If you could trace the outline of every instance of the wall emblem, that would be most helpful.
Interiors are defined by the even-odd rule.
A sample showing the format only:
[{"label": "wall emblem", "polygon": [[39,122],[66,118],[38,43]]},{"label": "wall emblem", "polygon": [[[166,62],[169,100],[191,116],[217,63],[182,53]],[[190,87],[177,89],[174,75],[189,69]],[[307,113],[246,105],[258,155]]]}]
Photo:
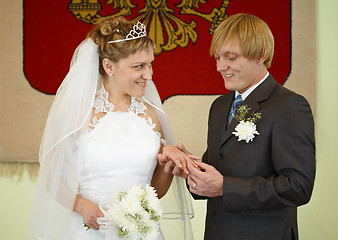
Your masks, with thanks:
[{"label": "wall emblem", "polygon": [[273,33],[275,40],[275,52],[272,65],[269,71],[279,83],[283,84],[291,72],[291,25],[291,0],[167,0],[81,0],[49,1],[47,5],[45,0],[23,0],[24,12],[24,42],[24,73],[32,87],[46,94],[54,94],[69,70],[69,66],[74,50],[86,37],[95,24],[115,16],[124,16],[129,20],[139,20],[147,25],[147,31],[156,44],[156,54],[153,79],[163,100],[175,95],[197,95],[222,94],[226,92],[223,79],[216,69],[215,59],[209,53],[213,32],[220,23],[229,16],[240,12],[254,14],[266,21]]},{"label": "wall emblem", "polygon": [[[168,7],[167,0],[145,0],[141,9],[137,11],[137,16],[133,20],[143,22],[147,27],[149,36],[155,41],[156,48],[155,51],[155,55],[159,55],[161,52],[174,50],[178,46],[183,48],[187,46],[190,40],[193,43],[197,42],[198,34],[195,28],[197,25],[196,21],[192,20],[189,22],[183,20],[175,15],[175,9]],[[109,0],[103,4],[110,5],[112,9],[118,9],[119,11],[113,14],[103,16],[99,13],[103,7],[101,3],[97,0],[72,0],[68,6],[68,8],[77,19],[90,24],[96,24],[102,22],[108,18],[120,16],[127,16],[132,15],[137,6],[130,0]],[[195,15],[209,22],[210,21],[209,34],[213,34],[218,25],[227,17],[226,10],[229,4],[230,0],[219,1],[220,8],[213,8],[210,13],[206,13],[199,11],[201,3],[202,4],[208,3],[204,0],[183,0],[178,4],[176,6],[180,15]]]}]

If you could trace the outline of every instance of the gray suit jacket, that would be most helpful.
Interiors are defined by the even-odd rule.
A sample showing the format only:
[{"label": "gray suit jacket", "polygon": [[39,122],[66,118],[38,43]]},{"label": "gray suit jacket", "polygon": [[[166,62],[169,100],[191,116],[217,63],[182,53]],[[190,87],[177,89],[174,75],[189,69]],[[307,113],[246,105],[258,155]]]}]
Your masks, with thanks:
[{"label": "gray suit jacket", "polygon": [[[252,92],[243,103],[248,105],[252,109],[251,112],[260,112],[262,117],[257,123],[257,129],[259,133],[252,142],[239,141],[232,133],[239,122],[234,118],[229,127],[226,126],[228,116],[234,97],[233,91],[216,99],[212,104],[209,115],[207,149],[203,156],[203,161],[213,166],[224,176],[223,191],[223,197],[208,198],[205,235],[205,239],[212,240],[222,239],[243,240],[275,240],[298,239],[297,218],[297,206],[305,204],[309,201],[312,193],[315,175],[315,148],[313,116],[309,105],[305,98],[281,86],[270,76]],[[196,200],[201,197],[195,195]]]}]

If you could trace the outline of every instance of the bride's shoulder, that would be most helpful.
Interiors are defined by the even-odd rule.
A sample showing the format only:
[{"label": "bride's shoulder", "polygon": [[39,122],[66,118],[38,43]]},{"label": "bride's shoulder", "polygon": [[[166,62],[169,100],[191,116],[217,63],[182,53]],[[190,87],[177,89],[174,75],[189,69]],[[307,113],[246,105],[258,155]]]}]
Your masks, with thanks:
[{"label": "bride's shoulder", "polygon": [[157,131],[161,131],[161,127],[160,122],[157,111],[158,110],[151,105],[146,102],[143,102],[142,100],[142,102],[146,108],[144,112],[145,114],[145,116],[144,117],[149,120],[150,119],[153,124],[156,124],[155,130]]},{"label": "bride's shoulder", "polygon": [[158,117],[157,111],[156,108],[155,108],[149,104],[145,102],[142,103],[146,106],[145,114],[147,115],[147,116],[152,118],[154,122],[156,120],[157,122],[159,118]]},{"label": "bride's shoulder", "polygon": [[92,109],[91,117],[89,125],[90,130],[93,130],[96,126],[102,117],[103,117],[108,113],[106,112],[113,111],[114,109],[114,105],[108,102],[104,96],[98,91],[95,96],[93,104]]}]

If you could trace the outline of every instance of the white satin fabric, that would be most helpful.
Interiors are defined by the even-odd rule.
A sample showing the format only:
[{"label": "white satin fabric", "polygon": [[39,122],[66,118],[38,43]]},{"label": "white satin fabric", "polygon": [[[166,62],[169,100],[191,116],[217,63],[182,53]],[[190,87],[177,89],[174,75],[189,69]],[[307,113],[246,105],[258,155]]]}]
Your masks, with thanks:
[{"label": "white satin fabric", "polygon": [[[102,117],[91,131],[82,135],[76,143],[79,161],[82,166],[82,170],[80,180],[79,194],[87,199],[104,207],[104,203],[115,193],[126,189],[134,184],[151,185],[152,176],[157,163],[157,156],[160,146],[160,136],[153,129],[154,126],[144,118],[140,117],[133,111],[127,112],[109,112],[103,117]],[[118,239],[118,236],[110,236],[104,232],[91,229],[87,231],[83,227],[83,220],[81,216],[74,212],[68,225],[65,235],[62,239],[67,240],[79,239],[84,240]],[[163,239],[160,233],[158,239]]]}]

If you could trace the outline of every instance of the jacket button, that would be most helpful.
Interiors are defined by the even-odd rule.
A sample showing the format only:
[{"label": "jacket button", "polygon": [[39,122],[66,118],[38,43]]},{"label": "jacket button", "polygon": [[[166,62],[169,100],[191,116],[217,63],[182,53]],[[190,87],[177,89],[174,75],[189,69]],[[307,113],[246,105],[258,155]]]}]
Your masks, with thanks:
[{"label": "jacket button", "polygon": [[224,155],[223,157],[223,153],[219,153],[219,158],[222,159],[223,159]]},{"label": "jacket button", "polygon": [[216,216],[216,210],[212,210],[211,212],[211,216]]}]

